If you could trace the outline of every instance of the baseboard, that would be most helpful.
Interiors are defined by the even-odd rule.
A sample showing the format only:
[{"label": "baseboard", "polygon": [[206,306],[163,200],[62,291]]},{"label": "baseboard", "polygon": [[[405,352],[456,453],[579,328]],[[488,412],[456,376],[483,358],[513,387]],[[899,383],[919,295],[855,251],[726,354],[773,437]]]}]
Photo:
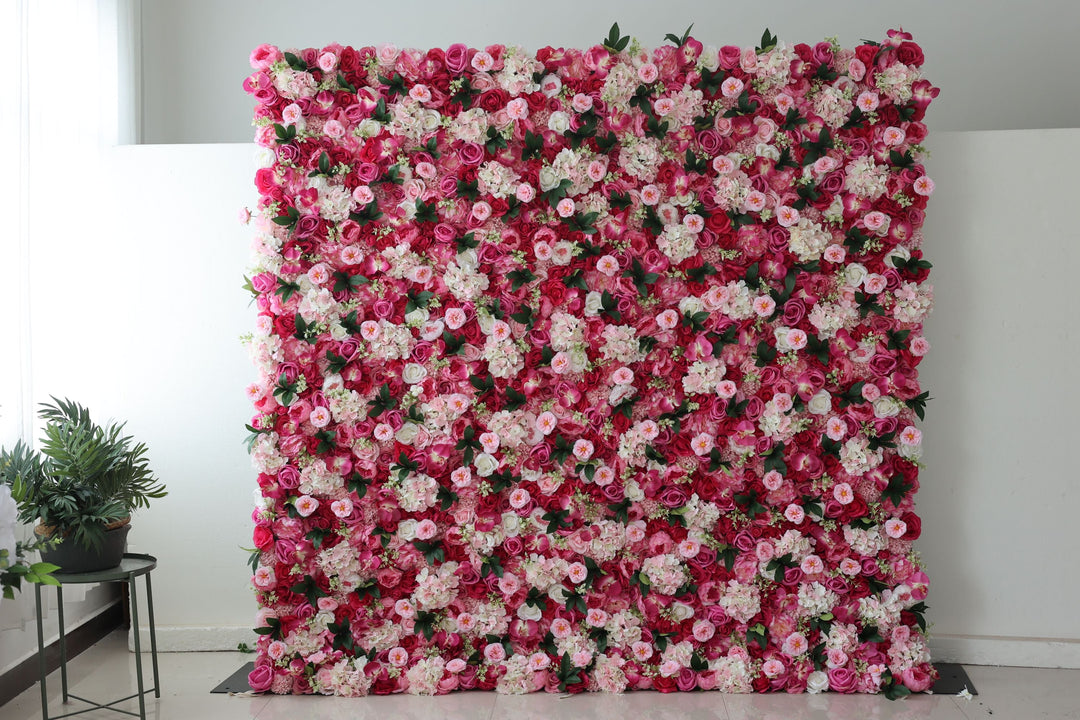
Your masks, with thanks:
[{"label": "baseboard", "polygon": [[[121,600],[117,599],[73,629],[68,629],[65,635],[67,656],[69,661],[96,643],[116,629],[122,627],[124,622],[124,610]],[[39,676],[38,657],[37,653],[0,675],[0,707],[38,682]],[[46,672],[50,673],[59,668],[60,662],[59,638],[45,647]]]},{"label": "baseboard", "polygon": [[[156,635],[159,652],[230,651],[235,651],[240,643],[253,647],[258,637],[251,626],[219,626],[209,627],[187,626],[168,626],[156,625]],[[149,631],[143,619],[140,629],[140,643],[142,652],[149,652],[150,646]],[[128,637],[129,650],[134,651],[134,636],[129,630]]]},{"label": "baseboard", "polygon": [[931,654],[935,662],[951,662],[973,665],[993,665],[1027,667],[1080,669],[1080,640],[1044,638],[950,635],[932,635],[930,641]]}]

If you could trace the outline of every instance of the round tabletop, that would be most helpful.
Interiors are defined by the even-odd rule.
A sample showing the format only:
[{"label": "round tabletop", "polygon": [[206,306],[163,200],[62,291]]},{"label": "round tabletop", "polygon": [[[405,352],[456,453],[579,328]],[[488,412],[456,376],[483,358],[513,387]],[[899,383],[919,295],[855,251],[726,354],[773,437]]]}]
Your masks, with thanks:
[{"label": "round tabletop", "polygon": [[157,558],[151,555],[135,553],[125,553],[119,566],[96,571],[81,573],[65,573],[59,570],[51,575],[62,584],[82,584],[129,580],[134,577],[147,574],[156,568]]}]

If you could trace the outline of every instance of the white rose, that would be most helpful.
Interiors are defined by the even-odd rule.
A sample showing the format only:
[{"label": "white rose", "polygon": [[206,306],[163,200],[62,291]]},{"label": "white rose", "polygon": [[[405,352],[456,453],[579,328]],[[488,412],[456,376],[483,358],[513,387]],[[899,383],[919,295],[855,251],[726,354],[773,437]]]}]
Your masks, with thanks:
[{"label": "white rose", "polygon": [[534,606],[523,603],[518,609],[516,614],[519,619],[527,621],[539,621],[543,616],[538,604]]},{"label": "white rose", "polygon": [[439,128],[441,124],[441,116],[437,111],[431,110],[422,111],[420,118],[420,125],[425,132],[432,132]]},{"label": "white rose", "polygon": [[482,333],[489,336],[492,332],[495,320],[494,316],[493,316],[487,312],[477,312],[477,321]]},{"label": "white rose", "polygon": [[885,396],[880,397],[873,402],[874,413],[877,418],[887,418],[896,416],[900,411],[902,406],[900,402],[891,396]]},{"label": "white rose", "polygon": [[825,691],[829,689],[829,682],[827,673],[823,671],[814,671],[807,678],[807,692],[811,694],[816,694]]},{"label": "white rose", "polygon": [[497,469],[499,465],[499,461],[493,456],[487,453],[481,453],[474,458],[474,466],[476,467],[477,473],[481,477],[487,477],[493,474]]},{"label": "white rose", "polygon": [[850,263],[845,270],[845,280],[850,287],[859,287],[869,272],[866,267],[859,263]]},{"label": "white rose", "polygon": [[574,244],[564,240],[557,242],[554,248],[555,253],[551,260],[553,264],[562,266],[569,265],[572,259],[573,255]]},{"label": "white rose", "polygon": [[401,540],[408,542],[416,538],[416,529],[419,522],[414,519],[407,519],[399,522],[397,533]]},{"label": "white rose", "polygon": [[557,186],[560,181],[554,169],[549,166],[542,167],[538,175],[538,180],[541,191],[547,191]]},{"label": "white rose", "polygon": [[329,325],[329,331],[331,338],[337,341],[342,341],[349,335],[348,331],[337,321],[332,321]]},{"label": "white rose", "polygon": [[456,264],[463,270],[469,273],[475,272],[479,265],[478,256],[475,250],[470,248],[458,253],[456,260]]},{"label": "white rose", "polygon": [[897,245],[884,256],[883,261],[886,268],[894,268],[893,258],[897,258],[903,261],[909,260],[911,256],[909,249],[902,245]]},{"label": "white rose", "polygon": [[602,296],[600,292],[592,291],[587,294],[585,302],[584,314],[590,317],[594,317],[599,315],[602,308]]},{"label": "white rose", "polygon": [[717,71],[720,61],[718,48],[714,46],[706,46],[702,51],[697,62],[701,67],[710,71]]},{"label": "white rose", "polygon": [[817,392],[809,401],[807,404],[808,411],[813,414],[820,415],[828,414],[832,408],[830,393],[826,390],[822,389]]},{"label": "white rose", "polygon": [[758,143],[755,147],[755,156],[766,158],[776,161],[780,159],[780,151],[773,145],[769,143]]},{"label": "white rose", "polygon": [[271,167],[276,160],[276,155],[272,149],[263,147],[259,147],[254,154],[254,161],[257,168],[266,168]]},{"label": "white rose", "polygon": [[422,325],[428,321],[430,317],[429,311],[425,308],[417,308],[406,314],[404,318],[406,324],[414,327]]},{"label": "white rose", "polygon": [[781,326],[774,329],[774,336],[776,343],[776,350],[781,353],[785,353],[791,351],[792,349],[788,342],[787,337],[790,328]]},{"label": "white rose", "polygon": [[700,298],[691,295],[681,299],[679,305],[679,312],[684,315],[697,313],[705,308]]},{"label": "white rose", "polygon": [[502,514],[502,526],[506,536],[511,537],[517,536],[520,532],[521,518],[515,513],[511,512],[507,512]]},{"label": "white rose", "polygon": [[426,379],[428,372],[425,366],[417,363],[407,363],[404,367],[402,373],[402,379],[408,384],[416,384],[422,382]]},{"label": "white rose", "polygon": [[560,583],[555,583],[548,589],[547,593],[550,599],[560,605],[564,605],[566,601],[567,592],[565,587]]},{"label": "white rose", "polygon": [[561,134],[565,133],[570,128],[570,117],[565,111],[555,111],[550,116],[548,122],[548,128],[554,132]]},{"label": "white rose", "polygon": [[402,444],[411,445],[415,440],[419,432],[419,427],[413,423],[405,423],[395,434],[395,439]]},{"label": "white rose", "polygon": [[674,618],[678,621],[684,621],[695,616],[695,610],[690,606],[680,602],[675,602],[670,606],[670,610]]},{"label": "white rose", "polygon": [[624,491],[626,498],[634,502],[639,502],[645,498],[643,491],[635,480],[629,480],[625,485]]},{"label": "white rose", "polygon": [[584,347],[580,346],[574,346],[569,352],[571,370],[574,372],[583,372],[589,363],[588,355]]},{"label": "white rose", "polygon": [[382,125],[377,121],[369,118],[360,122],[358,126],[359,133],[362,137],[369,138],[377,136],[382,131]]}]

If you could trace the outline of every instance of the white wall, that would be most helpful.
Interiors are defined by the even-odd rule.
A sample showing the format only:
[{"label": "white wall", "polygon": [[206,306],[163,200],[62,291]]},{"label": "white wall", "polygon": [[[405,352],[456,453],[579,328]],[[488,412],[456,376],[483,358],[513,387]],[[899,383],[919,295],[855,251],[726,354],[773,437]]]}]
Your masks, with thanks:
[{"label": "white wall", "polygon": [[694,22],[694,36],[706,43],[754,46],[767,26],[788,44],[817,42],[834,35],[847,48],[864,39],[881,40],[887,29],[903,25],[926,50],[926,75],[944,91],[932,107],[930,122],[934,131],[1076,126],[1080,115],[1080,77],[1074,71],[1075,28],[1080,27],[1080,4],[1070,0],[1023,2],[972,0],[906,0],[900,4],[857,0],[775,0],[759,3],[706,2],[702,0],[623,0],[613,1],[549,0],[540,4],[518,0],[410,0],[388,3],[351,0],[323,0],[303,11],[294,0],[142,0],[144,142],[249,142],[252,100],[241,91],[241,82],[249,72],[248,55],[256,45],[267,42],[286,47],[319,47],[332,42],[359,46],[390,42],[402,47],[445,47],[457,41],[478,47],[493,43],[515,43],[534,50],[545,46],[586,47],[599,43],[613,22],[651,48],[664,42],[665,33],[680,34]]},{"label": "white wall", "polygon": [[1074,453],[1080,424],[1074,409],[1080,399],[1075,373],[1080,341],[1076,296],[1080,235],[1075,221],[1077,181],[1071,161],[1080,156],[1080,130],[931,134],[928,170],[937,183],[925,227],[937,307],[925,326],[932,348],[921,379],[934,398],[927,409],[925,471],[918,501],[924,532],[921,545],[932,581],[928,615],[936,624],[938,655],[1001,664],[1060,664],[1080,668],[1080,615],[1076,611],[1080,582],[1076,562],[1080,549],[1076,518],[1080,492]]}]

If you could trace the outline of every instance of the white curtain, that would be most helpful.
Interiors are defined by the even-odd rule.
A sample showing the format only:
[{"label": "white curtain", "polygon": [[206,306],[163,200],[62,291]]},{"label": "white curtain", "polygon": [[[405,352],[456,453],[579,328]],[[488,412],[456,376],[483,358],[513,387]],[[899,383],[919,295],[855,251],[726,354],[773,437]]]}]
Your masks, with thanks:
[{"label": "white curtain", "polygon": [[[19,439],[34,441],[37,404],[48,399],[50,388],[34,388],[33,296],[43,292],[68,293],[75,299],[78,288],[31,288],[30,277],[43,278],[42,268],[59,259],[49,251],[57,231],[49,221],[76,203],[71,200],[94,185],[103,148],[138,141],[138,0],[5,0],[0,3],[0,66],[7,70],[5,98],[0,104],[0,133],[6,152],[0,175],[0,193],[4,230],[0,232],[0,334],[0,443],[9,448]],[[25,586],[14,600],[0,603],[0,633],[26,631],[34,626],[34,588]],[[108,218],[85,218],[85,242],[93,242],[96,233],[107,232]],[[88,586],[73,586],[65,592],[65,601],[78,604],[84,597]],[[72,363],[86,349],[72,348]],[[77,304],[73,300],[72,321],[78,323]]]}]

